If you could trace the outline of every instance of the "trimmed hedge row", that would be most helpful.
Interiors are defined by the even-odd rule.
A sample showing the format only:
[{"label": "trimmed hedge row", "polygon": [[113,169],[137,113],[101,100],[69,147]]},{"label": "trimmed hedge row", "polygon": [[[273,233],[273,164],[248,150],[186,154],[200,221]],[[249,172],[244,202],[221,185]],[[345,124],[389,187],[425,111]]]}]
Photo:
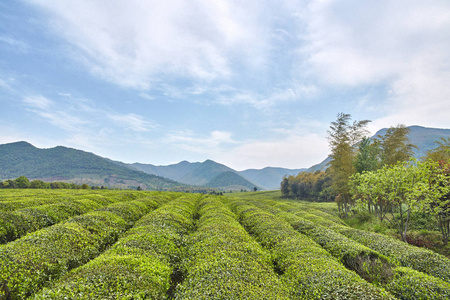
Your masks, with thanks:
[{"label": "trimmed hedge row", "polygon": [[107,205],[113,203],[128,200],[133,200],[155,192],[118,191],[106,190],[98,190],[94,191],[90,190],[60,190],[56,191],[50,190],[34,190],[30,191],[26,190],[18,190],[19,192],[14,193],[13,190],[0,190],[0,199],[4,198],[0,203],[0,211],[13,211],[20,209],[37,206],[77,200],[91,200],[103,205]]},{"label": "trimmed hedge row", "polygon": [[182,262],[181,267],[185,277],[184,281],[177,286],[175,299],[288,299],[287,291],[275,272],[272,265],[270,255],[262,249],[260,245],[251,238],[242,226],[238,223],[234,214],[219,201],[218,197],[210,196],[200,201],[198,213],[200,217],[197,224],[197,231],[193,233],[186,248],[185,258]]},{"label": "trimmed hedge row", "polygon": [[416,270],[433,276],[441,279],[447,282],[450,282],[450,260],[444,256],[427,249],[413,246],[399,240],[383,235],[376,233],[354,229],[353,228],[343,227],[338,231],[342,234],[368,247],[385,255],[393,258],[399,261],[402,266],[411,268]]},{"label": "trimmed hedge row", "polygon": [[179,198],[169,202],[142,218],[108,251],[84,265],[72,271],[58,281],[50,288],[43,289],[34,299],[167,299],[167,292],[171,285],[171,276],[174,272],[173,264],[179,259],[184,238],[193,227],[193,218],[195,206],[198,196],[191,195]]},{"label": "trimmed hedge row", "polygon": [[427,249],[414,246],[393,238],[380,234],[356,229],[346,226],[342,226],[328,219],[318,216],[296,210],[295,214],[311,221],[314,223],[330,228],[339,233],[361,244],[397,261],[401,266],[410,268],[441,279],[450,283],[450,260],[444,256]]},{"label": "trimmed hedge row", "polygon": [[[94,211],[71,219],[67,221],[35,232],[0,247],[0,282],[6,282],[11,293],[12,299],[23,299],[34,294],[47,282],[58,278],[68,271],[85,263],[100,254],[108,246],[115,242],[119,236],[130,227],[128,222],[132,219],[136,220],[149,211],[159,205],[158,199],[147,199],[144,207],[141,200],[135,200],[128,203],[118,204],[114,212],[108,211]],[[133,213],[133,217],[126,220],[114,213],[120,211],[119,206],[123,205],[124,211],[129,208],[129,204],[137,206],[140,210]]]},{"label": "trimmed hedge row", "polygon": [[[332,230],[308,221],[289,213],[280,213],[279,216],[289,222],[293,228],[309,236],[335,257],[339,259],[348,268],[355,271],[363,278],[378,285],[383,285],[386,289],[398,298],[403,299],[443,299],[450,298],[450,284],[442,280],[408,268],[398,267],[399,263],[397,260],[389,259],[375,251],[368,248]],[[387,263],[388,259],[393,267]]]},{"label": "trimmed hedge row", "polygon": [[288,222],[293,228],[301,233],[306,235],[312,239],[340,261],[347,268],[356,272],[361,277],[369,282],[376,284],[383,284],[389,282],[393,274],[392,269],[396,262],[381,254],[348,238],[347,237],[332,230],[316,224],[290,213],[284,212],[280,212],[276,215]]},{"label": "trimmed hedge row", "polygon": [[355,273],[347,269],[326,251],[311,239],[293,229],[290,225],[281,218],[247,203],[236,200],[231,200],[230,204],[240,217],[241,222],[248,231],[255,236],[266,249],[270,250],[283,280],[289,287],[291,298],[296,299],[396,299],[387,292],[366,282]]},{"label": "trimmed hedge row", "polygon": [[[149,192],[138,194],[131,192],[120,193],[116,191],[112,192],[108,191],[100,194],[91,192],[90,194],[84,193],[79,195],[65,194],[61,192],[49,194],[52,198],[51,202],[55,203],[18,209],[13,211],[0,211],[0,244],[6,243],[14,240],[28,233],[53,225],[77,215],[115,203],[135,199],[139,196],[156,196],[161,192]],[[55,194],[59,194],[59,198],[54,198]],[[36,195],[42,195],[36,191]],[[26,200],[20,201],[26,203]],[[36,200],[30,200],[31,203]]]},{"label": "trimmed hedge row", "polygon": [[[383,284],[386,289],[400,299],[439,299],[450,298],[450,284],[440,279],[408,268],[398,267],[391,269],[379,264],[374,264],[373,258],[383,256],[372,250],[368,258],[363,256],[353,256],[359,251],[368,251],[366,247],[334,231],[313,222],[306,220],[291,213],[282,212],[277,208],[281,207],[285,210],[294,211],[299,214],[310,216],[310,214],[296,210],[291,210],[287,204],[281,205],[278,202],[266,200],[254,203],[282,217],[296,229],[312,238],[334,256],[340,259],[348,268],[353,269],[362,277],[369,281],[373,281],[375,275],[375,283]],[[320,222],[328,225],[331,221],[316,215],[310,218]],[[397,266],[401,264],[399,261],[391,258],[390,262]],[[339,225],[334,228],[348,228]],[[350,261],[345,257],[353,257]],[[367,272],[368,269],[373,272]]]},{"label": "trimmed hedge row", "polygon": [[24,235],[68,219],[73,216],[83,214],[89,211],[99,208],[103,206],[91,200],[76,200],[71,202],[62,202],[17,210],[12,212],[0,212],[0,243],[6,243],[14,240]]}]

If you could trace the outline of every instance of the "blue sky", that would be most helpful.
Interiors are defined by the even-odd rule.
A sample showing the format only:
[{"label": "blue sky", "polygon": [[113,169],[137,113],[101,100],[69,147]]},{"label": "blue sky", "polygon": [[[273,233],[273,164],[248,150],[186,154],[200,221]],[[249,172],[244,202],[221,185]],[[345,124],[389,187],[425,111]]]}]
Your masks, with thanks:
[{"label": "blue sky", "polygon": [[42,149],[62,145],[95,153],[115,160],[165,165],[185,160],[193,162],[211,159],[239,170],[269,166],[292,168],[308,167],[323,160],[329,152],[326,131],[339,112],[350,113],[355,120],[371,119],[369,130],[374,133],[381,128],[399,124],[450,128],[450,1],[381,0],[361,1],[339,0],[307,1],[285,0],[274,1],[192,0],[141,1],[135,0],[27,0],[19,1],[1,0],[0,7],[0,144],[24,140]]}]

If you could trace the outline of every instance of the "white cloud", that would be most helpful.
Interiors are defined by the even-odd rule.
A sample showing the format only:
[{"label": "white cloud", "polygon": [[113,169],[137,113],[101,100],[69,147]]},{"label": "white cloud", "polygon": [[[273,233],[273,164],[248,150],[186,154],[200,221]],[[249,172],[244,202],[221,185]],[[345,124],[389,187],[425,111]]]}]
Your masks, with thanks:
[{"label": "white cloud", "polygon": [[28,96],[30,97],[25,97],[23,100],[24,103],[31,106],[31,107],[36,108],[41,110],[45,110],[49,109],[53,102],[47,98],[42,96]]},{"label": "white cloud", "polygon": [[263,168],[269,166],[275,167],[298,168],[309,167],[320,162],[328,156],[328,148],[326,139],[316,134],[307,134],[305,135],[291,135],[284,138],[266,141],[250,141],[221,154],[217,160],[233,168],[240,170],[252,168]]},{"label": "white cloud", "polygon": [[[306,18],[308,25],[307,41],[300,50],[300,55],[305,58],[310,68],[308,76],[317,80],[323,88],[331,86],[354,88],[369,86],[384,85],[392,92],[384,99],[377,98],[377,101],[386,101],[383,105],[383,117],[375,121],[374,125],[394,126],[399,123],[420,124],[427,126],[449,126],[448,119],[450,92],[448,85],[450,75],[450,2],[446,1],[349,1],[330,1],[312,1]],[[376,103],[367,103],[368,108],[376,106]]]},{"label": "white cloud", "polygon": [[155,128],[155,125],[150,122],[145,120],[144,117],[133,113],[125,114],[114,113],[110,113],[106,116],[110,119],[122,126],[123,126],[127,129],[138,132],[150,131],[148,130]]},{"label": "white cloud", "polygon": [[185,131],[181,132],[178,132],[174,134],[170,134],[164,139],[164,143],[178,147],[187,151],[192,152],[198,154],[209,155],[209,157],[212,157],[223,151],[231,145],[238,143],[237,141],[233,140],[231,133],[226,131],[214,131],[210,132],[208,136],[196,136],[193,132],[189,131]]},{"label": "white cloud", "polygon": [[260,41],[262,35],[255,35],[262,30],[256,20],[259,5],[257,1],[251,1],[245,4],[235,1],[209,1],[199,0],[186,2],[182,0],[160,1],[142,1],[138,0],[122,1],[90,1],[86,0],[68,1],[28,0],[49,13],[51,17],[51,26],[55,30],[78,50],[82,60],[97,74],[120,85],[147,89],[159,74],[168,74],[182,77],[189,77],[209,81],[218,78],[226,78],[232,75],[231,64],[236,59],[243,65],[251,66],[260,63],[264,41]]},{"label": "white cloud", "polygon": [[252,168],[263,168],[269,166],[274,166],[292,168],[296,168],[309,167],[320,162],[328,156],[328,147],[326,139],[320,135],[303,132],[294,128],[292,129],[278,130],[279,138],[275,138],[268,140],[250,140],[238,141],[232,138],[232,133],[224,131],[212,131],[206,136],[197,136],[193,133],[188,131],[170,135],[164,140],[164,144],[172,148],[182,148],[185,152],[183,157],[197,156],[194,154],[201,154],[202,156],[236,169],[241,170]]},{"label": "white cloud", "polygon": [[25,42],[21,41],[10,36],[6,36],[2,35],[1,37],[0,35],[0,43],[3,43],[7,45],[16,51],[23,52],[21,53],[25,53],[27,52],[29,47],[28,46]]},{"label": "white cloud", "polygon": [[28,106],[27,110],[31,111],[42,118],[46,120],[50,123],[59,128],[70,131],[81,131],[81,127],[88,124],[92,122],[75,115],[70,110],[66,111],[61,109],[52,101],[45,97],[37,95],[39,96],[24,97],[23,103]]}]

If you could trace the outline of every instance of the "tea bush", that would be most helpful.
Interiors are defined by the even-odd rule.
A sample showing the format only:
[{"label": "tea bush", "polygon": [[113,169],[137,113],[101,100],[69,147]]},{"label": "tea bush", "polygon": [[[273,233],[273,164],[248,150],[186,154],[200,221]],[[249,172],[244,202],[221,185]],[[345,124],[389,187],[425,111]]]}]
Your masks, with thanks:
[{"label": "tea bush", "polygon": [[254,241],[237,221],[234,214],[221,203],[217,197],[210,196],[201,200],[199,205],[197,231],[193,233],[187,245],[185,257],[181,265],[185,277],[183,282],[178,285],[175,295],[175,299],[288,299],[287,291],[282,283],[278,278],[272,266],[269,254],[263,250],[259,244]]},{"label": "tea bush", "polygon": [[193,217],[195,206],[198,196],[191,195],[173,200],[140,219],[111,249],[85,265],[73,270],[54,284],[51,288],[47,288],[37,295],[34,299],[166,299],[171,283],[171,276],[174,271],[173,263],[179,258],[181,241],[193,226]]},{"label": "tea bush", "polygon": [[447,282],[450,282],[450,260],[444,256],[436,253],[430,250],[413,246],[399,240],[383,235],[376,233],[349,228],[343,228],[338,231],[344,235],[376,251],[399,261],[402,266],[411,268],[416,270],[433,276],[441,279]]},{"label": "tea bush", "polygon": [[229,202],[239,216],[242,223],[247,230],[258,239],[263,246],[271,252],[282,279],[289,288],[291,297],[295,299],[394,299],[388,292],[372,285],[362,279],[355,273],[347,269],[326,251],[311,239],[293,229],[288,223],[272,214],[254,206],[238,200]]},{"label": "tea bush", "polygon": [[[85,263],[98,255],[109,245],[115,242],[119,236],[129,228],[129,223],[119,216],[110,211],[94,211],[83,215],[72,218],[65,222],[34,232],[7,244],[0,246],[0,282],[6,281],[13,299],[24,299],[37,291],[48,281],[56,279],[68,271]],[[136,220],[150,210],[152,206],[157,206],[157,201],[150,199],[146,202],[148,208],[142,209],[141,203],[134,204],[141,209],[140,215],[133,215]],[[123,207],[129,207],[134,201],[127,203],[123,203]]]}]

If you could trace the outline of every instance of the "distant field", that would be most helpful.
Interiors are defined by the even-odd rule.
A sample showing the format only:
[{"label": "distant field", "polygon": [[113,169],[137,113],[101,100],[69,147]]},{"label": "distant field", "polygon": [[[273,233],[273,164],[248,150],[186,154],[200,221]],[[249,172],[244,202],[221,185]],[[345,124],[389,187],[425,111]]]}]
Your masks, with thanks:
[{"label": "distant field", "polygon": [[167,192],[92,190],[0,190],[0,299],[450,299],[450,260],[431,251],[411,246],[382,235],[353,229],[337,217],[337,209],[333,203],[307,203],[281,200],[279,192],[234,193],[223,196]]}]

